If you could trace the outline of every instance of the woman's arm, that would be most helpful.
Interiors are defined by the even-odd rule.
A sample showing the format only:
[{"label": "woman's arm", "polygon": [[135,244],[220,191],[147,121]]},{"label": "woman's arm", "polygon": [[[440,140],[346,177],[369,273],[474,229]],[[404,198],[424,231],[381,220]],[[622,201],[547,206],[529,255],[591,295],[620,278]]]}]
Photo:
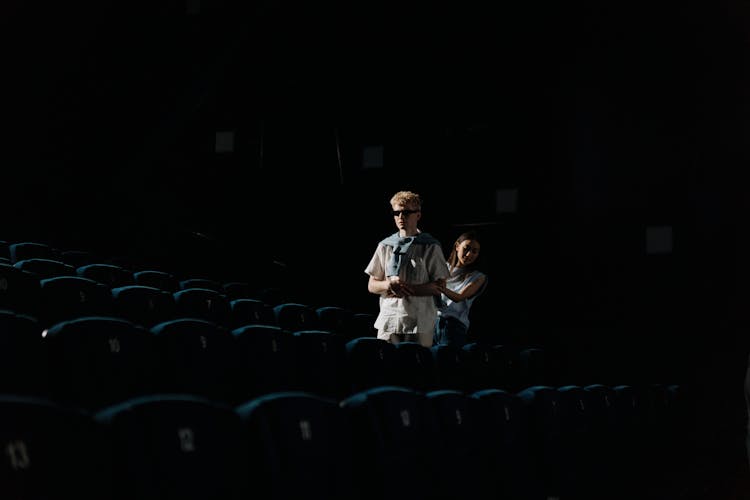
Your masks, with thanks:
[{"label": "woman's arm", "polygon": [[483,286],[486,280],[486,276],[483,275],[457,291],[450,290],[447,286],[443,285],[441,289],[441,292],[454,302],[460,302],[468,299],[474,296]]},{"label": "woman's arm", "polygon": [[379,295],[386,295],[390,297],[405,297],[415,295],[412,286],[401,282],[398,278],[390,278],[380,279],[370,276],[368,283],[368,292]]},{"label": "woman's arm", "polygon": [[445,279],[440,279],[434,281],[422,284],[412,284],[410,285],[414,295],[419,296],[439,296],[441,292],[441,288],[445,286]]}]

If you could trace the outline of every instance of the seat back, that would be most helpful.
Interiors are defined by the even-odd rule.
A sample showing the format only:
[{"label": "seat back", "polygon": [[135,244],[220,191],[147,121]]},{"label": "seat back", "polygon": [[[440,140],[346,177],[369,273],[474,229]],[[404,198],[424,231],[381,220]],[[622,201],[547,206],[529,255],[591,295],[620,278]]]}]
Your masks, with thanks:
[{"label": "seat back", "polygon": [[61,276],[40,280],[41,296],[39,317],[45,325],[49,326],[61,321],[92,315],[112,315],[113,300],[110,289],[105,285],[86,278],[74,276]]},{"label": "seat back", "polygon": [[105,285],[111,289],[123,286],[134,285],[133,273],[123,267],[111,264],[101,263],[93,263],[78,267],[76,270],[77,275],[83,277],[88,278]]},{"label": "seat back", "polygon": [[44,354],[42,339],[42,326],[36,318],[0,308],[0,393],[33,395],[43,397],[47,396],[46,373],[46,358]]},{"label": "seat back", "polygon": [[258,397],[236,408],[243,422],[246,439],[245,447],[249,450],[250,466],[247,470],[251,487],[251,497],[269,499],[313,498],[340,500],[351,498],[352,492],[350,429],[345,413],[334,400],[303,392],[277,392]]},{"label": "seat back", "polygon": [[487,479],[487,491],[493,491],[498,498],[510,498],[527,500],[544,498],[544,486],[539,480],[537,466],[531,445],[531,429],[527,409],[518,394],[499,389],[487,389],[474,392],[470,396],[477,404],[477,413],[480,417],[479,425],[482,444],[477,462],[480,469],[479,475]]},{"label": "seat back", "polygon": [[128,398],[153,392],[154,357],[153,338],[148,331],[120,318],[104,317],[82,317],[57,323],[46,330],[44,340],[48,355],[49,385],[52,398],[62,404],[69,404],[93,411]]},{"label": "seat back", "polygon": [[73,266],[58,260],[39,258],[30,258],[15,262],[14,266],[30,273],[40,279],[62,276],[76,276],[76,271]]},{"label": "seat back", "polygon": [[0,308],[31,314],[35,316],[39,314],[40,290],[39,280],[32,274],[17,268],[10,264],[0,263]]},{"label": "seat back", "polygon": [[97,448],[94,423],[88,414],[80,410],[63,407],[43,398],[22,397],[0,394],[0,446],[3,452],[0,458],[0,483],[3,489],[3,497],[16,499],[77,498],[88,500],[99,498],[98,480],[101,476],[99,466],[101,450]]},{"label": "seat back", "polygon": [[346,352],[344,339],[336,334],[331,332],[320,330],[303,330],[293,332],[297,356],[296,369],[297,384],[301,390],[322,396],[337,399],[344,397],[349,391],[349,385],[346,376]]},{"label": "seat back", "polygon": [[141,270],[133,273],[134,283],[140,285],[153,287],[173,293],[179,290],[179,286],[178,281],[175,276],[168,272],[156,270]]},{"label": "seat back", "polygon": [[[363,500],[399,500],[414,499],[425,500],[430,498],[434,490],[433,474],[435,470],[432,456],[434,422],[424,394],[405,387],[381,386],[356,393],[342,400],[340,404],[347,414],[352,426],[352,441],[355,490]],[[382,471],[376,475],[371,471]]]},{"label": "seat back", "polygon": [[257,299],[244,298],[231,300],[230,304],[231,314],[231,324],[233,328],[238,328],[246,325],[255,324],[275,325],[276,319],[271,306]]},{"label": "seat back", "polygon": [[128,285],[120,287],[116,287],[111,290],[114,314],[149,329],[156,324],[175,319],[176,311],[173,295],[167,291],[152,287],[139,285]]},{"label": "seat back", "polygon": [[297,369],[296,364],[297,357],[295,339],[291,333],[273,325],[252,324],[235,329],[231,332],[236,340],[236,347],[239,359],[239,373],[236,384],[238,391],[238,402],[244,402],[255,397],[273,392],[295,390],[299,388],[296,373]]},{"label": "seat back", "polygon": [[58,260],[58,252],[51,246],[45,243],[24,241],[25,242],[18,242],[8,245],[8,252],[11,263],[15,264],[20,261],[33,258],[49,259],[54,260]]},{"label": "seat back", "polygon": [[230,332],[217,324],[204,320],[189,318],[179,318],[155,325],[150,330],[155,338],[155,349],[159,362],[157,373],[158,392],[186,393],[193,394],[217,401],[233,402],[235,395],[234,386],[238,370],[236,345]]},{"label": "seat back", "polygon": [[410,388],[417,391],[426,392],[437,388],[434,362],[430,348],[424,346],[417,342],[401,342],[394,345],[393,369],[388,372],[388,384]]},{"label": "seat back", "polygon": [[487,491],[489,479],[485,474],[485,470],[478,466],[477,460],[484,437],[480,432],[480,417],[476,412],[476,401],[460,391],[452,390],[437,390],[426,393],[427,404],[434,417],[435,425],[432,438],[434,454],[432,459],[438,470],[442,470],[441,466],[450,466],[451,472],[435,474],[435,499],[477,498]]},{"label": "seat back", "polygon": [[391,377],[390,371],[394,369],[393,360],[395,345],[385,340],[372,337],[361,337],[348,341],[345,345],[346,355],[347,377],[349,381],[349,392],[353,394],[360,391],[380,386],[387,385]]},{"label": "seat back", "polygon": [[452,344],[435,344],[430,348],[433,358],[436,379],[435,386],[440,389],[449,389],[462,391],[466,391],[467,387],[465,358],[462,350],[459,346]]},{"label": "seat back", "polygon": [[201,319],[215,323],[222,326],[229,327],[230,324],[231,312],[229,301],[227,296],[215,290],[204,288],[188,288],[173,293],[173,295],[178,315],[185,317]]},{"label": "seat back", "polygon": [[219,498],[231,500],[246,498],[244,476],[247,472],[240,420],[231,407],[201,398],[183,394],[154,394],[147,396],[129,399],[102,409],[93,415],[108,453],[104,458],[108,489],[103,490],[105,497],[115,500],[124,500],[137,498],[146,500]]},{"label": "seat back", "polygon": [[273,306],[273,309],[276,321],[275,322],[278,326],[291,332],[305,330],[318,329],[318,317],[314,309],[310,306],[305,304],[290,302],[286,302]]}]

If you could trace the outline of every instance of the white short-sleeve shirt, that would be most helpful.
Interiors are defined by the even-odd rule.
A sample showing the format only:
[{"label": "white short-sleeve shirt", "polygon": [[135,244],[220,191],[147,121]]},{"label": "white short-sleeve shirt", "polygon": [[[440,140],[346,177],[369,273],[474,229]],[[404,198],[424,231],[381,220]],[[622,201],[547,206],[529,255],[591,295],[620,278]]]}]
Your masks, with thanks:
[{"label": "white short-sleeve shirt", "polygon": [[[382,294],[379,299],[379,313],[374,325],[378,331],[378,338],[389,340],[391,333],[403,333],[418,334],[420,343],[431,346],[437,314],[437,308],[435,298],[431,296],[414,296],[402,298],[388,297]],[[423,284],[449,276],[445,258],[439,243],[427,244],[412,244],[402,259],[399,275],[401,281],[412,284]],[[385,279],[385,268],[393,252],[393,247],[380,242],[364,272],[378,279]]]}]

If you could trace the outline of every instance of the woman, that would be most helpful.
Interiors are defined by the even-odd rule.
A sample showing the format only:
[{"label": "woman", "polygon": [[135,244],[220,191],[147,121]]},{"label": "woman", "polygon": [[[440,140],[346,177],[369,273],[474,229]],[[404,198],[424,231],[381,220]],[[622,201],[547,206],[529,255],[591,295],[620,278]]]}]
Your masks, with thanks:
[{"label": "woman", "polygon": [[452,344],[461,347],[467,343],[468,333],[470,324],[469,315],[473,302],[486,288],[487,276],[476,268],[476,264],[480,251],[480,243],[477,233],[472,230],[461,234],[454,243],[447,263],[450,274],[444,285],[440,288],[442,304],[438,312],[438,319],[435,330],[434,339],[434,344]]}]

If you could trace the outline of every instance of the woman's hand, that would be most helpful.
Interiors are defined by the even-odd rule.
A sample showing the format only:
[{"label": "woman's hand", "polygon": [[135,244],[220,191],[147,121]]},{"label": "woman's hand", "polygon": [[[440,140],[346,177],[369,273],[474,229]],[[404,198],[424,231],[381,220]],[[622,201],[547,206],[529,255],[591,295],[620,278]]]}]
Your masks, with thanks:
[{"label": "woman's hand", "polygon": [[428,284],[429,289],[434,296],[438,296],[445,291],[445,279],[438,279]]},{"label": "woman's hand", "polygon": [[389,287],[387,291],[387,296],[392,297],[401,298],[408,297],[413,295],[413,291],[411,287],[407,284],[402,282],[396,277],[389,280]]}]

